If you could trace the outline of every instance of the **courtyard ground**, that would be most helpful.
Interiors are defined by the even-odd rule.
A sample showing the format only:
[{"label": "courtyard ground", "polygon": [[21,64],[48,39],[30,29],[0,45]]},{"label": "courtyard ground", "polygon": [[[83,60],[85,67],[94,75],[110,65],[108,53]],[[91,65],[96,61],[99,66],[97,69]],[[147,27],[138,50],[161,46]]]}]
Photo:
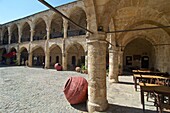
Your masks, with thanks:
[{"label": "courtyard ground", "polygon": [[[53,69],[31,68],[26,67],[22,66],[17,66],[13,67],[0,67],[0,113],[86,113],[86,103],[77,105],[70,105],[66,99],[63,92],[64,85],[68,78],[72,76],[80,76],[84,77],[88,80],[88,75],[75,72],[67,71],[57,71]],[[109,107],[107,111],[101,113],[143,113],[142,106],[140,102],[140,89],[136,92],[134,89],[132,76],[119,76],[120,83],[116,83],[111,85],[107,82],[107,98],[109,103]],[[153,102],[146,102],[146,113],[156,113],[156,109],[153,105]]]}]

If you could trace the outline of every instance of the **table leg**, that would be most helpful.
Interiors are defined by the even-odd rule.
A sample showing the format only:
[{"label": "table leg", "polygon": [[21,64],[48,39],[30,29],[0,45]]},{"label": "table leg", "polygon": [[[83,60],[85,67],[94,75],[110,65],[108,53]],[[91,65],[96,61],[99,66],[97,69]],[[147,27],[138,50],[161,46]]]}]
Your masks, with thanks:
[{"label": "table leg", "polygon": [[137,79],[138,78],[134,77],[134,83],[135,91],[137,91]]},{"label": "table leg", "polygon": [[144,92],[141,87],[141,103],[143,107],[143,112],[145,110],[144,97]]}]

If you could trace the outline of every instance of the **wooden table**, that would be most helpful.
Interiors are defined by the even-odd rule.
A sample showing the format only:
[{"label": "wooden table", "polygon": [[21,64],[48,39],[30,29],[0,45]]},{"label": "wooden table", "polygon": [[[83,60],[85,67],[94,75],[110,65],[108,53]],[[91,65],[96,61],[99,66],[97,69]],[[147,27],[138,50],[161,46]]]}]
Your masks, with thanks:
[{"label": "wooden table", "polygon": [[139,83],[141,90],[141,103],[143,106],[143,110],[145,110],[144,94],[144,92],[149,92],[154,93],[152,92],[163,93],[161,94],[166,93],[170,93],[170,87],[157,85],[158,84],[153,84],[143,83]]},{"label": "wooden table", "polygon": [[151,79],[149,80],[154,79],[165,79],[163,80],[169,79],[170,81],[170,77],[165,77],[152,75],[145,75],[137,74],[133,74],[134,84],[135,89],[137,92],[137,80],[142,79]]}]

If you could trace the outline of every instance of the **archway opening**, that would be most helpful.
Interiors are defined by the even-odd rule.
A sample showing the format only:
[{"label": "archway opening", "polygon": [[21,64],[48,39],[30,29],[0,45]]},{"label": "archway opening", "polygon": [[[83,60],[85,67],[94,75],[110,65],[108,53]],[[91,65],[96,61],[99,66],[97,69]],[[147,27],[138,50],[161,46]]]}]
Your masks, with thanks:
[{"label": "archway opening", "polygon": [[75,67],[79,66],[80,67],[84,66],[85,64],[85,51],[83,47],[79,44],[76,43],[76,44],[71,45],[67,52],[68,54],[68,60],[67,58],[68,64],[68,70],[75,70]]},{"label": "archway opening", "polygon": [[27,59],[28,61],[28,52],[26,48],[23,48],[21,52],[20,60],[20,64],[23,65],[25,65],[26,61]]},{"label": "archway opening", "polygon": [[50,37],[51,39],[56,38],[63,37],[63,20],[61,16],[55,14],[53,17],[51,24],[51,28]]},{"label": "archway opening", "polygon": [[[85,28],[87,27],[86,14],[84,10],[80,8],[75,8],[72,12],[70,16],[70,20],[71,19],[75,22],[81,26]],[[87,32],[83,30],[69,22],[68,25],[68,36],[74,36],[85,35],[86,33]]]},{"label": "archway opening", "polygon": [[2,65],[6,64],[6,60],[7,58],[3,55],[7,54],[7,52],[5,48],[1,48],[3,49],[0,49],[0,57],[1,55],[0,60],[0,64],[4,64]]},{"label": "archway opening", "polygon": [[154,67],[154,61],[155,63],[154,59],[155,53],[153,45],[147,40],[143,38],[146,38],[144,37],[140,37],[142,36],[138,37],[127,44],[124,49],[123,60],[123,70],[124,74],[126,72],[132,72],[132,70],[137,69],[150,69]]},{"label": "archway opening", "polygon": [[61,48],[57,45],[53,45],[50,49],[50,67],[53,68],[54,68],[55,63],[59,63],[62,64],[62,55]]},{"label": "archway opening", "polygon": [[35,34],[33,38],[33,40],[45,40],[47,38],[46,35],[46,25],[44,20],[40,18],[40,20],[39,18],[36,22],[35,29]]},{"label": "archway opening", "polygon": [[45,55],[44,50],[40,47],[38,48],[37,48],[33,51],[33,55],[32,60],[33,66],[38,67],[44,66],[43,65],[44,62],[45,64]]},{"label": "archway opening", "polygon": [[19,39],[18,32],[18,28],[16,24],[12,27],[12,33],[11,31],[12,35],[11,33],[11,38],[10,42],[13,43],[18,43],[18,37]]},{"label": "archway opening", "polygon": [[3,41],[2,44],[4,45],[8,44],[9,40],[8,35],[8,31],[6,27],[5,30],[3,37]]},{"label": "archway opening", "polygon": [[11,48],[11,49],[7,56],[9,60],[9,62],[7,63],[14,65],[17,63],[17,58],[16,54],[17,52],[15,48]]},{"label": "archway opening", "polygon": [[21,38],[21,42],[25,42],[30,41],[30,35],[31,35],[30,31],[30,27],[28,23],[25,23],[23,27],[22,36]]}]

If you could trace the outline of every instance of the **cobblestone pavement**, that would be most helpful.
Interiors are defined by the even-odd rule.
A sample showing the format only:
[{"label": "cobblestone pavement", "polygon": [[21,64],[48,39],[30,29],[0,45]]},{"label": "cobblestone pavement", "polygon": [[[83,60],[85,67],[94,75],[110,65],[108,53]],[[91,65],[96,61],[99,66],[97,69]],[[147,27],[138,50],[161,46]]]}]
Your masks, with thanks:
[{"label": "cobblestone pavement", "polygon": [[[65,83],[69,77],[74,76],[80,76],[88,78],[88,75],[75,72],[63,71],[57,71],[53,69],[31,68],[25,67],[21,67],[15,66],[17,67],[0,67],[0,113],[82,113],[87,112],[85,103],[83,104],[71,106],[66,99],[63,92],[63,88]],[[107,96],[109,104],[109,109],[105,113],[143,113],[142,109],[142,105],[140,103],[140,92],[133,91],[134,89],[131,76],[120,76],[121,82],[111,85],[107,84],[108,89]],[[155,113],[155,108],[151,102],[146,102],[146,109],[147,109],[146,113]]]}]

